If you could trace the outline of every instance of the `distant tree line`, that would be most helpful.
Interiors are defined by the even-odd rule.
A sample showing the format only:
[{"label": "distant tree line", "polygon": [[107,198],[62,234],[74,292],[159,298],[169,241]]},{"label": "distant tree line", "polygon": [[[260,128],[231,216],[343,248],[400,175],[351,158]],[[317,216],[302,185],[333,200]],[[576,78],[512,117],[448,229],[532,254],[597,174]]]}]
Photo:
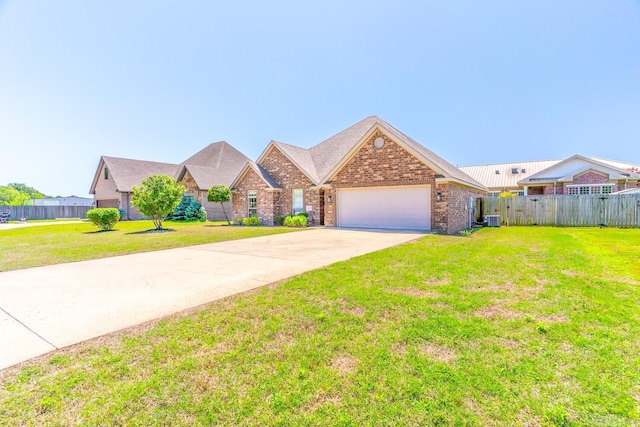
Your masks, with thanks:
[{"label": "distant tree line", "polygon": [[23,183],[10,183],[6,186],[0,186],[0,205],[18,206],[25,205],[32,205],[32,199],[43,198],[48,197],[34,188],[30,187]]}]

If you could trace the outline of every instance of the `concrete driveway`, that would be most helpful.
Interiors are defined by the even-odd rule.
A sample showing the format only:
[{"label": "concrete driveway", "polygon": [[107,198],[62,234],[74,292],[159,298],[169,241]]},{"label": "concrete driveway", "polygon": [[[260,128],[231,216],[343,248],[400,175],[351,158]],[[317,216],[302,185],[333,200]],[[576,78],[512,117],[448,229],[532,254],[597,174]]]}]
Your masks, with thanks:
[{"label": "concrete driveway", "polygon": [[414,232],[390,232],[319,228],[298,232],[88,261],[5,272],[0,273],[0,370],[62,347],[77,343],[274,282],[343,260],[417,239],[425,234]]}]

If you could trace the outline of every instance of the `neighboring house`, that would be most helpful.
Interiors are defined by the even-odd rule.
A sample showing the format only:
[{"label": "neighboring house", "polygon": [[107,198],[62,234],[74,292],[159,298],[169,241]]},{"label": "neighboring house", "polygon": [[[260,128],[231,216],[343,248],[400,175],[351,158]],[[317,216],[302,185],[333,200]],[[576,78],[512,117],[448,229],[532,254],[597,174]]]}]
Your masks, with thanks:
[{"label": "neighboring house", "polygon": [[93,206],[94,200],[90,198],[86,198],[73,196],[67,197],[61,197],[39,198],[33,199],[33,206]]},{"label": "neighboring house", "polygon": [[575,194],[607,194],[638,186],[640,178],[638,166],[631,164],[593,157],[575,155],[567,159],[560,160],[520,162],[462,167],[458,168],[489,188],[489,195],[498,195],[502,192],[512,192],[518,195],[535,195],[556,194],[560,195]]},{"label": "neighboring house", "polygon": [[[186,188],[186,194],[193,195],[206,210],[209,219],[221,220],[225,218],[221,204],[207,201],[208,190],[214,185],[223,185],[230,186],[243,167],[251,160],[226,142],[222,142],[210,145],[183,162],[178,168],[176,179],[184,184]],[[231,219],[232,205],[230,201],[224,205],[226,213]]]},{"label": "neighboring house", "polygon": [[332,137],[308,149],[271,140],[257,161],[248,163],[232,183],[234,218],[258,216],[264,224],[273,224],[276,217],[299,212],[307,212],[311,223],[346,227],[432,230],[444,233],[453,233],[469,227],[473,219],[474,199],[486,195],[487,188],[380,118],[372,115]]},{"label": "neighboring house", "polygon": [[[213,185],[225,185],[229,186],[245,164],[250,160],[227,142],[221,141],[209,145],[202,150],[183,162],[175,164],[102,156],[98,165],[90,191],[94,198],[96,207],[114,207],[124,211],[126,219],[142,219],[142,214],[130,205],[133,186],[139,186],[144,179],[150,175],[161,174],[174,177],[185,185],[187,194],[193,195],[206,208],[209,220],[219,220],[224,218],[220,204],[211,204],[206,199],[206,191]],[[231,201],[226,206],[227,212],[231,212]]]}]

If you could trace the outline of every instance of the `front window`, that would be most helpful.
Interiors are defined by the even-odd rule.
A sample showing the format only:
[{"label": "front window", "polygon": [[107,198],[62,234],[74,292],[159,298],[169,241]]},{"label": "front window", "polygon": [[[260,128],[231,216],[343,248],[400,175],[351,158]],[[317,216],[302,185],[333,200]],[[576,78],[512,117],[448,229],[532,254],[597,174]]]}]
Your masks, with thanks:
[{"label": "front window", "polygon": [[105,167],[104,172],[104,178],[105,180],[109,179],[109,173],[108,168]]},{"label": "front window", "polygon": [[257,215],[257,192],[255,191],[249,191],[248,194],[248,216],[251,217],[256,217]]},{"label": "front window", "polygon": [[517,196],[524,196],[524,190],[511,190],[511,193],[515,194]]},{"label": "front window", "polygon": [[301,212],[303,212],[303,189],[293,189],[292,192],[292,206],[293,214],[297,214]]}]

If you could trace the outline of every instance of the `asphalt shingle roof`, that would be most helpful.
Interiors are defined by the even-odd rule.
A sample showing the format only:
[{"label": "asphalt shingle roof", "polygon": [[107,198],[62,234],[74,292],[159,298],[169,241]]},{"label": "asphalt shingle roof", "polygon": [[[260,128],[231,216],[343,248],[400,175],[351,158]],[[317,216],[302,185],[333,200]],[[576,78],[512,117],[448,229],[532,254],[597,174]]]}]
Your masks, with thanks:
[{"label": "asphalt shingle roof", "polygon": [[115,182],[118,191],[123,192],[131,192],[134,185],[139,186],[144,179],[149,175],[160,174],[167,175],[175,177],[176,172],[178,165],[174,164],[156,162],[121,158],[114,157],[102,156],[102,159],[108,169],[111,176]]},{"label": "asphalt shingle roof", "polygon": [[379,127],[382,131],[411,149],[425,162],[445,178],[453,179],[459,182],[475,187],[484,188],[484,186],[419,143],[377,116],[370,116],[331,137],[308,149],[273,141],[271,143],[292,159],[297,166],[312,179],[315,184],[321,184],[330,178],[330,174],[345,160],[347,156],[375,126]]},{"label": "asphalt shingle roof", "polygon": [[201,190],[207,190],[214,185],[223,185],[230,186],[233,181],[250,159],[225,141],[220,141],[209,145],[183,162],[181,165],[177,178],[181,178],[185,170],[189,171],[197,186]]}]

